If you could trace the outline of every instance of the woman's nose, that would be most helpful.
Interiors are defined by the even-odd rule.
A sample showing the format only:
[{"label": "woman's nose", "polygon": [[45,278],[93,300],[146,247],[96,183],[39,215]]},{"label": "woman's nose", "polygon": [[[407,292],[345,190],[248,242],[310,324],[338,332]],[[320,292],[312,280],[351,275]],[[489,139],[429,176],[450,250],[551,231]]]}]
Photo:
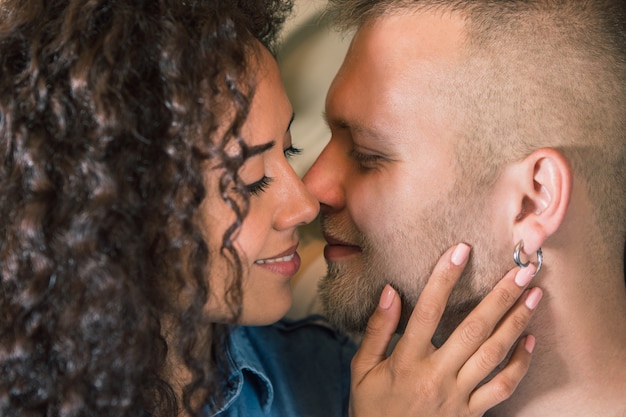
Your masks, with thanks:
[{"label": "woman's nose", "polygon": [[310,223],[315,219],[319,212],[319,201],[307,190],[302,181],[290,166],[286,170],[287,180],[289,184],[287,187],[281,187],[283,191],[280,200],[275,221],[275,229],[286,229],[301,226]]}]

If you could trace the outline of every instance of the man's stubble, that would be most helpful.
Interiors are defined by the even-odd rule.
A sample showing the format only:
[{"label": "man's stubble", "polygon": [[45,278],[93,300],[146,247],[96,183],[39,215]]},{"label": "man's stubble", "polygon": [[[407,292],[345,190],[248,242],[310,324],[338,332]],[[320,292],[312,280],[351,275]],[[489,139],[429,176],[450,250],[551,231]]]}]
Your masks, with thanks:
[{"label": "man's stubble", "polygon": [[433,342],[438,346],[446,340],[454,329],[485,296],[510,267],[510,262],[501,250],[497,251],[491,231],[492,225],[484,198],[473,198],[478,193],[461,193],[456,189],[444,198],[423,210],[421,214],[394,221],[388,229],[377,236],[375,241],[359,231],[350,221],[337,215],[327,215],[322,217],[322,227],[333,236],[342,237],[350,236],[351,242],[358,242],[364,250],[361,254],[340,262],[329,262],[327,275],[321,280],[319,288],[321,301],[330,320],[345,331],[362,333],[365,329],[369,318],[375,309],[384,286],[389,282],[398,292],[402,301],[402,315],[397,331],[402,334],[413,309],[438,259],[448,248],[461,242],[469,243],[473,249],[469,262],[452,293]]}]

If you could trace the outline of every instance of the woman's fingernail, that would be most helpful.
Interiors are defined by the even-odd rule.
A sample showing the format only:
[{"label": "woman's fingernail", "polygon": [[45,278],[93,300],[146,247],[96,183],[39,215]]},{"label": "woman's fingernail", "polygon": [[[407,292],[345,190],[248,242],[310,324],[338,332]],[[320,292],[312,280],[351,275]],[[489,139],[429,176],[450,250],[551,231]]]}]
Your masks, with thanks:
[{"label": "woman's fingernail", "polygon": [[451,258],[451,262],[456,266],[460,266],[464,264],[468,257],[471,248],[467,244],[461,243],[455,249],[452,254]]},{"label": "woman's fingernail", "polygon": [[541,299],[543,295],[543,294],[540,288],[536,287],[530,290],[526,298],[525,303],[526,305],[530,310],[534,310],[537,306]]},{"label": "woman's fingernail", "polygon": [[529,284],[533,277],[536,271],[536,267],[534,264],[530,264],[528,267],[522,268],[518,271],[515,277],[515,283],[520,287],[524,287]]},{"label": "woman's fingernail", "polygon": [[524,345],[525,350],[529,353],[532,353],[535,347],[536,341],[535,337],[531,335],[528,335],[525,340]]},{"label": "woman's fingernail", "polygon": [[387,284],[383,290],[380,299],[379,304],[380,308],[384,310],[388,310],[391,306],[393,302],[395,290],[389,285]]}]

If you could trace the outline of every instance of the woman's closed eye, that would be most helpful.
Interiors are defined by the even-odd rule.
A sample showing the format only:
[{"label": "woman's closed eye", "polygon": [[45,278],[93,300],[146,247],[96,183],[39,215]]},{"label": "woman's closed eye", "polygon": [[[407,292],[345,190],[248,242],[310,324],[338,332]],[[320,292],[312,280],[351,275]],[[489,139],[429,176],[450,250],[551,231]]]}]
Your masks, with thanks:
[{"label": "woman's closed eye", "polygon": [[[260,179],[252,183],[246,185],[246,190],[252,195],[258,195],[266,190],[270,185],[273,180],[274,179],[265,175]],[[289,159],[301,153],[302,150],[293,146],[290,146],[283,151],[285,158]]]},{"label": "woman's closed eye", "polygon": [[250,184],[246,184],[246,190],[252,195],[258,195],[266,190],[269,186],[273,179],[264,175],[261,179]]}]

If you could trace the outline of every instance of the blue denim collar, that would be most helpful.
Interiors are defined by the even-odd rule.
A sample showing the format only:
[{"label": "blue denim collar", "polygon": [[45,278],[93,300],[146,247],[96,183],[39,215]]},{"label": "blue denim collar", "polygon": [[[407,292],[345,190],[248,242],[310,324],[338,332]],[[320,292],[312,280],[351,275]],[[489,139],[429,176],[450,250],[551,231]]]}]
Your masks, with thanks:
[{"label": "blue denim collar", "polygon": [[228,388],[225,394],[224,404],[216,414],[218,414],[224,410],[229,408],[237,399],[241,393],[243,388],[245,373],[252,381],[252,385],[256,389],[263,411],[266,412],[271,408],[274,398],[274,388],[262,363],[257,352],[251,344],[249,339],[246,334],[244,328],[240,326],[234,326],[231,330],[228,353],[230,366],[230,374],[228,380]]}]

